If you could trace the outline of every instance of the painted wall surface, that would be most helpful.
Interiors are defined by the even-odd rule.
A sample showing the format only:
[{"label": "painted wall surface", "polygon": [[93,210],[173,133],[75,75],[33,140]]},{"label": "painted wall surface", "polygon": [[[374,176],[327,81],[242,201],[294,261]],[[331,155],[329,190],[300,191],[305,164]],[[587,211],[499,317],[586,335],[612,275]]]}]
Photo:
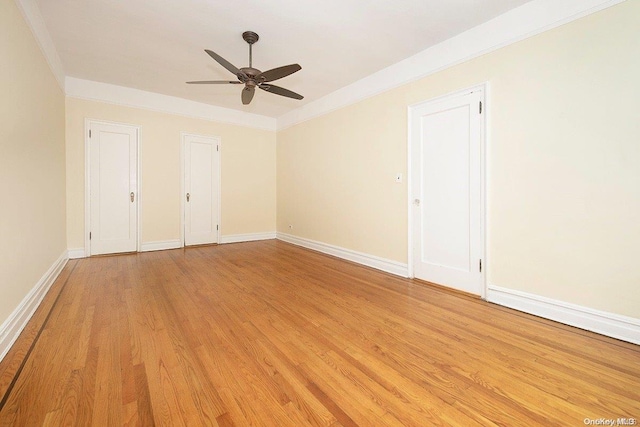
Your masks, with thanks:
[{"label": "painted wall surface", "polygon": [[249,233],[270,232],[275,231],[275,132],[255,129],[93,101],[71,98],[67,98],[66,109],[68,244],[70,248],[82,248],[84,244],[84,181],[85,147],[84,134],[85,118],[141,126],[141,219],[142,243],[170,241],[180,239],[181,229],[181,132],[221,137],[221,236]]},{"label": "painted wall surface", "polygon": [[487,161],[487,223],[488,283],[613,313],[640,318],[640,116],[640,1],[629,1],[336,111],[278,132],[277,165],[278,231],[407,263],[407,185],[394,183],[395,172],[407,173],[407,106],[489,81]]},{"label": "painted wall surface", "polygon": [[4,322],[53,264],[66,250],[65,211],[64,94],[59,86],[30,30],[13,1],[1,1],[0,6],[0,51],[2,55],[0,71],[0,192],[2,196],[0,215],[0,324]]}]

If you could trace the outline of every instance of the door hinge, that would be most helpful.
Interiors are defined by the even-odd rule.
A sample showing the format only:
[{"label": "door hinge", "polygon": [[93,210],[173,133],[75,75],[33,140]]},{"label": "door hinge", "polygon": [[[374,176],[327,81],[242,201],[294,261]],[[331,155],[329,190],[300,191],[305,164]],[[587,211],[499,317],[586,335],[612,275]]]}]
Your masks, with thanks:
[{"label": "door hinge", "polygon": [[479,105],[479,113],[482,114],[483,106],[482,102],[480,100]]},{"label": "door hinge", "polygon": [[91,128],[89,131],[89,138],[91,138],[92,134]]},{"label": "door hinge", "polygon": [[216,146],[217,150],[218,152],[219,150],[219,146]]},{"label": "door hinge", "polygon": [[216,225],[216,230],[219,230],[219,225]]},{"label": "door hinge", "polygon": [[92,235],[90,231],[89,236],[90,241],[92,236]]},{"label": "door hinge", "polygon": [[479,263],[479,272],[482,272],[482,261],[480,258]]}]

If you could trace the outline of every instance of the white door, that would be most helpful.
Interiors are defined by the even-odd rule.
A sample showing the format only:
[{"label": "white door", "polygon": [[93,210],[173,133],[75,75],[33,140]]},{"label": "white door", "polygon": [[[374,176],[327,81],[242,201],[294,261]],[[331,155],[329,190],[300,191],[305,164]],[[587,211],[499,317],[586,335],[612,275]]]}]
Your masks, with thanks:
[{"label": "white door", "polygon": [[481,109],[484,102],[484,90],[480,88],[467,92],[424,103],[412,108],[410,120],[411,139],[412,187],[411,202],[414,277],[478,295],[484,295],[482,275],[483,237],[482,218],[483,214],[482,155],[484,129]]},{"label": "white door", "polygon": [[90,255],[127,252],[137,251],[137,186],[137,163],[138,135],[137,128],[131,126],[91,122],[89,126],[90,214]]},{"label": "white door", "polygon": [[191,135],[184,135],[184,185],[185,189],[184,216],[184,245],[193,245],[217,243],[218,241],[219,176],[219,140],[214,138]]}]

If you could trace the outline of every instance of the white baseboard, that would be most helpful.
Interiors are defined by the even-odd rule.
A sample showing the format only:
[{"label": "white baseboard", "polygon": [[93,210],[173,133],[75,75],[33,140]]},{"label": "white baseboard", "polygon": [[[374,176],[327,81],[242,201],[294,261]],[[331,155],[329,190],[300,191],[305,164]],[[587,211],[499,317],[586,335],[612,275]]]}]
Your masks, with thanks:
[{"label": "white baseboard", "polygon": [[175,240],[158,241],[142,243],[141,246],[140,252],[156,251],[161,250],[177,249],[182,247],[182,243],[180,239],[173,239]]},{"label": "white baseboard", "polygon": [[489,285],[487,291],[487,301],[552,320],[611,337],[636,344],[640,344],[640,319],[634,318],[597,310],[520,291]]},{"label": "white baseboard", "polygon": [[403,277],[408,277],[408,268],[407,264],[344,248],[304,238],[299,237],[284,233],[278,232],[277,239],[296,245],[341,258],[350,261],[380,270]]},{"label": "white baseboard", "polygon": [[70,259],[74,259],[85,258],[86,256],[84,248],[72,248],[68,249],[68,258]]},{"label": "white baseboard", "polygon": [[261,233],[252,233],[231,235],[221,236],[220,241],[221,244],[234,243],[265,240],[276,239],[276,232],[263,232]]},{"label": "white baseboard", "polygon": [[31,318],[54,282],[68,261],[67,252],[65,250],[25,297],[18,306],[0,327],[0,361],[4,358],[7,353]]}]

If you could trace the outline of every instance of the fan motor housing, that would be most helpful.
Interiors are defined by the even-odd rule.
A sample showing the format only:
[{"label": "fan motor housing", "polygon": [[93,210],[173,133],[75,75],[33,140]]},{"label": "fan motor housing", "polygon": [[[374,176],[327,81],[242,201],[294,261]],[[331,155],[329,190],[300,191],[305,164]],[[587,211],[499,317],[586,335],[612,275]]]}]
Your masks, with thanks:
[{"label": "fan motor housing", "polygon": [[238,69],[242,72],[247,76],[250,78],[248,79],[256,80],[256,78],[261,72],[260,70],[252,67],[245,67]]},{"label": "fan motor housing", "polygon": [[243,39],[249,44],[253,44],[259,40],[259,38],[258,34],[252,31],[245,31],[242,35]]}]

